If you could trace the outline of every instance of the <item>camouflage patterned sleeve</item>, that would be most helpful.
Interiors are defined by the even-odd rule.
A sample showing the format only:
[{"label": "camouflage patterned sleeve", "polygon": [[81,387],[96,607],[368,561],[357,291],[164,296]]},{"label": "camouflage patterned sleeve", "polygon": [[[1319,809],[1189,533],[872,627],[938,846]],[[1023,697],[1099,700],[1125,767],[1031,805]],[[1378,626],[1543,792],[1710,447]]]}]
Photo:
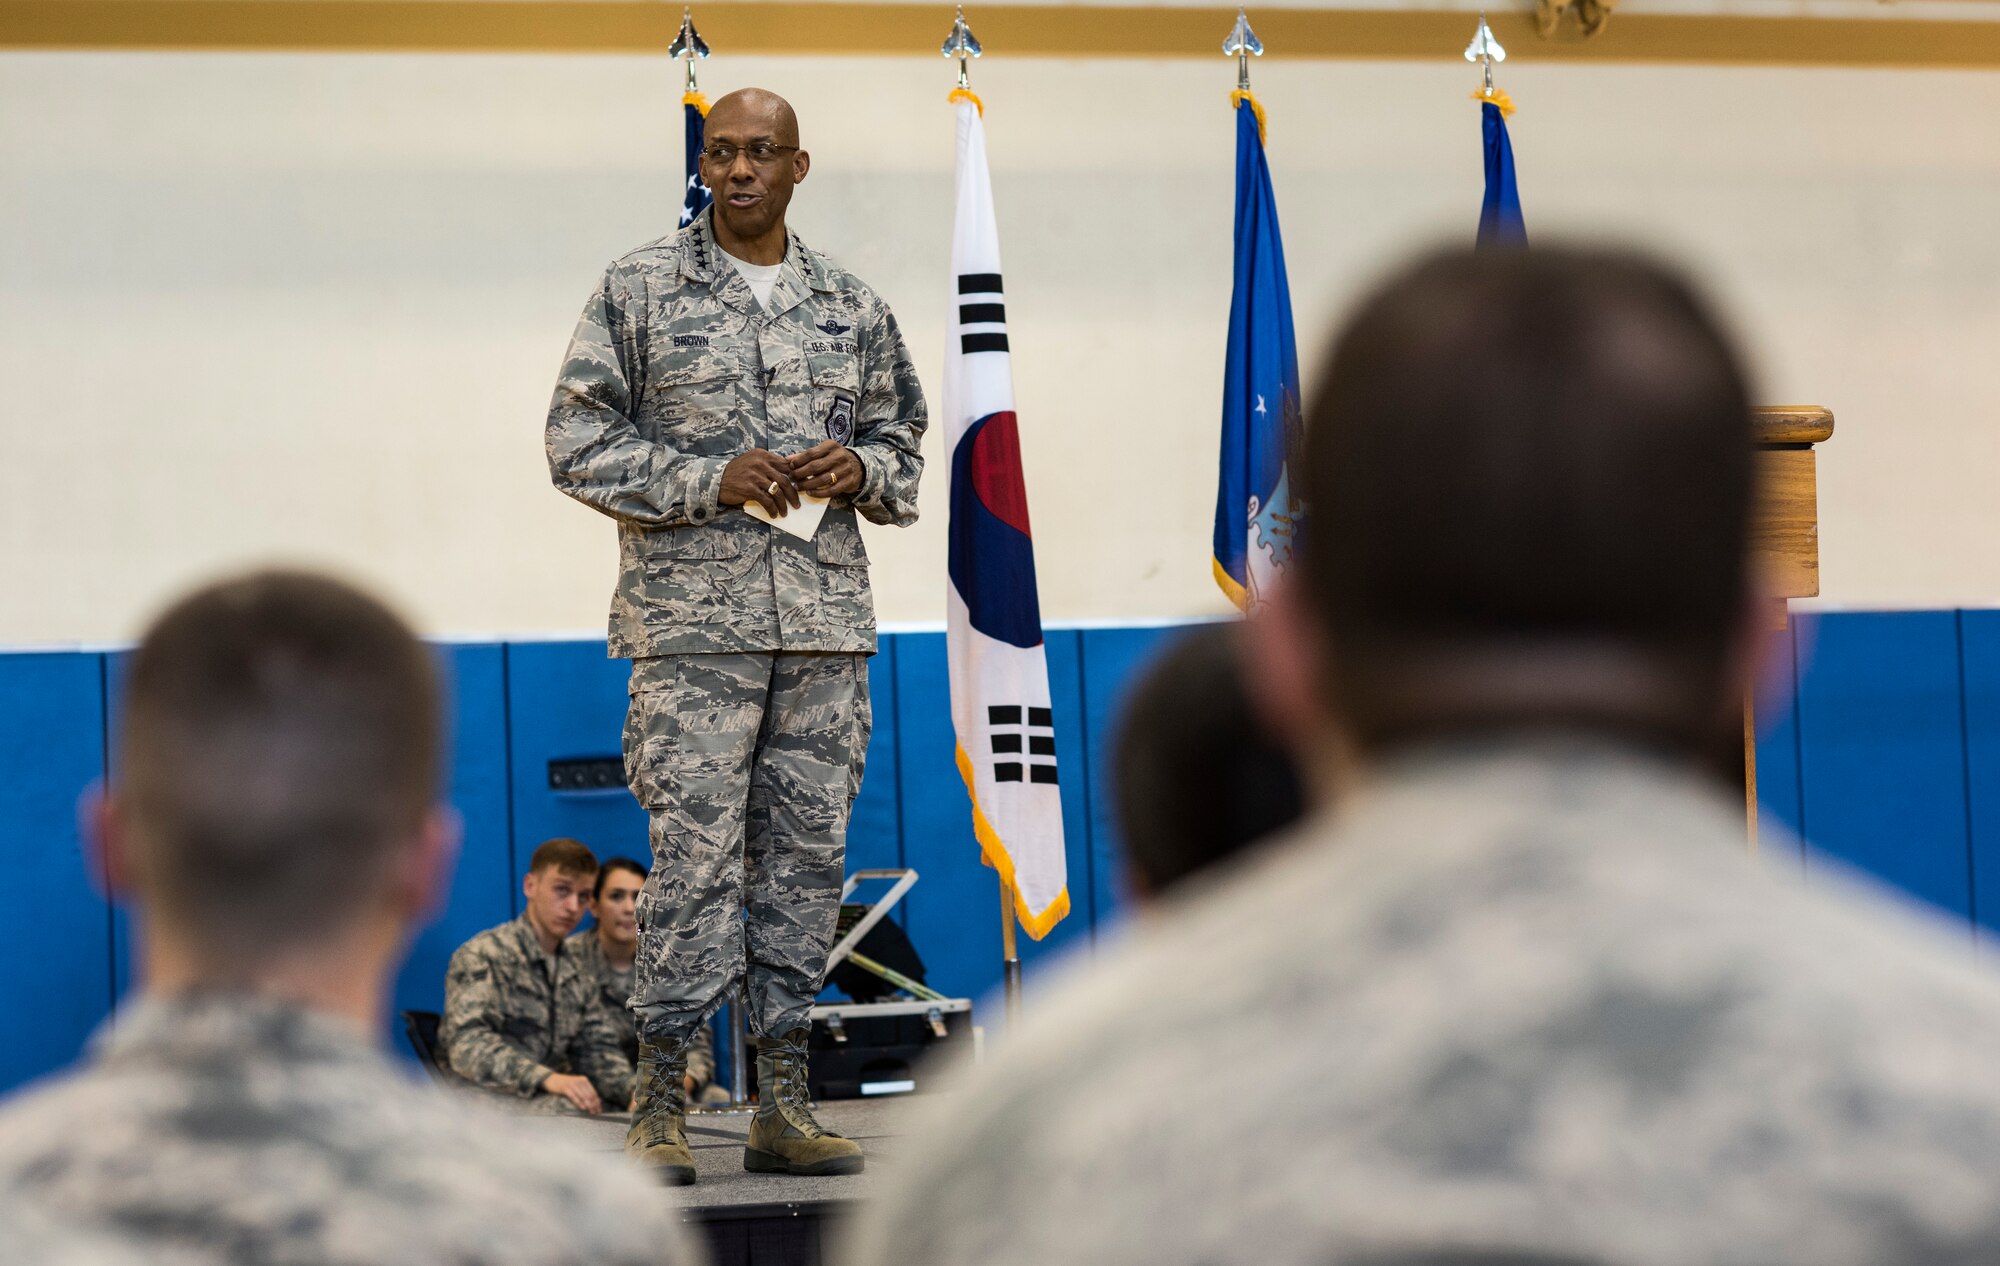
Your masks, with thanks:
[{"label": "camouflage patterned sleeve", "polygon": [[863,485],[852,497],[852,505],[872,523],[905,527],[917,520],[917,488],[923,465],[919,444],[927,427],[927,409],[916,371],[893,314],[878,301],[864,347],[863,385],[853,449],[864,469]]},{"label": "camouflage patterned sleeve", "polygon": [[559,380],[545,427],[545,446],[552,479],[558,490],[610,516],[659,528],[704,523],[724,512],[718,496],[728,458],[689,456],[641,436],[630,415],[635,397],[634,367],[640,364],[628,316],[630,295],[615,265],[584,307]]},{"label": "camouflage patterned sleeve", "polygon": [[620,1032],[612,1020],[601,989],[593,988],[586,991],[586,1002],[572,1050],[572,1068],[590,1078],[608,1111],[622,1111],[632,1098],[635,1078],[634,1070],[624,1051]]},{"label": "camouflage patterned sleeve", "polygon": [[470,944],[460,947],[451,958],[447,972],[444,1009],[439,1037],[452,1072],[478,1085],[530,1097],[540,1092],[543,1081],[554,1071],[518,1051],[503,1036],[508,991],[503,971],[480,947]]}]

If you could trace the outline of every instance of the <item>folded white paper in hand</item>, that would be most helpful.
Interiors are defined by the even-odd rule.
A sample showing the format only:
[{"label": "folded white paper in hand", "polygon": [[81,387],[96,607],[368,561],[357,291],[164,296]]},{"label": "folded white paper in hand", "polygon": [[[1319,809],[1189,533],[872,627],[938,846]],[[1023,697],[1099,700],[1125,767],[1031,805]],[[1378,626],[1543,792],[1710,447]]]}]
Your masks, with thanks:
[{"label": "folded white paper in hand", "polygon": [[802,494],[800,507],[790,509],[781,517],[774,517],[754,500],[744,502],[742,508],[747,513],[803,540],[812,540],[829,504],[827,499]]}]

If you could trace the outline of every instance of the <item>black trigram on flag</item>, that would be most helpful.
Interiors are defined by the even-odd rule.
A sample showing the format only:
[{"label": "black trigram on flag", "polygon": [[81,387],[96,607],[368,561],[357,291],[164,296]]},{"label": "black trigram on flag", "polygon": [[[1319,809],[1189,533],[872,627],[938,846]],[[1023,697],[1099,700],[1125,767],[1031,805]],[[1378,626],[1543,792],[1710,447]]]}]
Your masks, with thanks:
[{"label": "black trigram on flag", "polygon": [[959,295],[959,322],[962,353],[969,354],[983,352],[1008,352],[1009,346],[1005,326],[1005,310],[1002,295],[1002,279],[999,273],[961,274],[957,279]]},{"label": "black trigram on flag", "polygon": [[995,781],[1057,784],[1058,778],[1052,709],[1044,707],[1017,706],[988,706],[988,720]]}]

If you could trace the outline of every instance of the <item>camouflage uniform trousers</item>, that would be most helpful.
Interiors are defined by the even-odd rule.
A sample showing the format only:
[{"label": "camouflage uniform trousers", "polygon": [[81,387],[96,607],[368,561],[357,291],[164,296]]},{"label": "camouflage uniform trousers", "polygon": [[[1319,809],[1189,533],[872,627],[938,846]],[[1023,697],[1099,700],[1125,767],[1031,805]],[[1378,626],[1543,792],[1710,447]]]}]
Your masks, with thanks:
[{"label": "camouflage uniform trousers", "polygon": [[859,654],[749,652],[658,656],[634,659],[624,743],[627,778],[649,816],[653,866],[636,904],[639,935],[632,1006],[644,1036],[685,1040],[715,1009],[739,974],[745,981],[747,1025],[755,1036],[774,1036],[804,1025],[821,985],[837,919],[849,813],[861,781],[872,723],[865,656]]}]

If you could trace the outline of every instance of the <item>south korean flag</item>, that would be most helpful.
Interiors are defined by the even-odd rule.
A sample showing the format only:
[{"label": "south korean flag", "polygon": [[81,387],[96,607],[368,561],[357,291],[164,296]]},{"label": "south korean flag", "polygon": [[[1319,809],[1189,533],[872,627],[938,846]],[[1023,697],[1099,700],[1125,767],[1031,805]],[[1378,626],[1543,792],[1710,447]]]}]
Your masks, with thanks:
[{"label": "south korean flag", "polygon": [[950,687],[958,765],[971,797],[975,829],[985,860],[1012,883],[1020,925],[1038,940],[1068,913],[1060,775],[1012,384],[1003,278],[994,219],[980,101],[964,90],[953,94],[957,113],[957,200],[952,259],[952,311],[942,404],[950,472],[948,639]]}]

